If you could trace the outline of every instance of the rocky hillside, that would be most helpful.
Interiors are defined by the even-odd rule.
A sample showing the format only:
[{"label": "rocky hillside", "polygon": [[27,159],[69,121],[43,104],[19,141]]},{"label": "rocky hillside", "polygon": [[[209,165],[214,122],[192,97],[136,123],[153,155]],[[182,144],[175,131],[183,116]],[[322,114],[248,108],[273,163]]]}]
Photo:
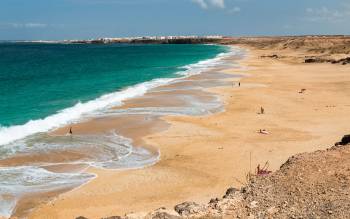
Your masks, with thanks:
[{"label": "rocky hillside", "polygon": [[[350,212],[350,135],[346,135],[342,140],[326,151],[318,151],[311,153],[306,153],[297,155],[290,158],[284,163],[278,171],[270,174],[265,174],[255,175],[246,186],[240,189],[229,188],[226,193],[222,198],[214,198],[207,204],[202,205],[192,202],[187,202],[177,205],[172,209],[161,208],[149,213],[128,214],[124,216],[119,216],[107,217],[104,219],[132,219],[136,218],[159,219],[192,218],[349,218]],[[85,219],[85,217],[79,217],[79,219]]]},{"label": "rocky hillside", "polygon": [[297,62],[312,63],[328,63],[345,65],[350,64],[350,36],[298,36],[290,37],[284,36],[286,37],[253,37],[231,38],[226,38],[220,41],[221,44],[245,46],[256,48],[260,50],[272,50],[276,53],[266,55],[261,58],[287,59],[294,58]]},{"label": "rocky hillside", "polygon": [[234,44],[247,45],[262,49],[266,48],[273,49],[291,49],[295,50],[300,49],[310,52],[320,53],[341,54],[350,54],[350,36],[298,36],[290,37],[287,36],[283,37],[258,37],[226,38],[221,41],[222,44]]}]

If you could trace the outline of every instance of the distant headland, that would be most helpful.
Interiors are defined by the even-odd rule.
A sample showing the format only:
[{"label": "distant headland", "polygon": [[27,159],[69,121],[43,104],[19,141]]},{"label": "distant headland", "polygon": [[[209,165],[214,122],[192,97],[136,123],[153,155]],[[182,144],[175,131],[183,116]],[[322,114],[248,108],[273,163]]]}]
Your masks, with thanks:
[{"label": "distant headland", "polygon": [[225,38],[231,38],[217,35],[212,36],[150,36],[128,37],[102,38],[81,40],[83,39],[68,40],[50,41],[45,40],[29,41],[17,41],[20,42],[43,43],[56,43],[79,44],[110,44],[117,43],[140,44],[194,44],[213,43],[217,43]]},{"label": "distant headland", "polygon": [[1,42],[7,42],[30,43],[49,43],[76,44],[143,44],[229,44],[260,44],[263,42],[270,44],[272,42],[282,42],[290,40],[292,41],[294,40],[303,41],[306,39],[319,40],[324,38],[331,39],[348,39],[350,36],[346,35],[310,35],[288,36],[229,36],[215,35],[201,36],[192,35],[188,36],[148,36],[126,37],[107,37],[92,39],[79,39],[57,40],[28,40],[6,41],[0,41]]}]

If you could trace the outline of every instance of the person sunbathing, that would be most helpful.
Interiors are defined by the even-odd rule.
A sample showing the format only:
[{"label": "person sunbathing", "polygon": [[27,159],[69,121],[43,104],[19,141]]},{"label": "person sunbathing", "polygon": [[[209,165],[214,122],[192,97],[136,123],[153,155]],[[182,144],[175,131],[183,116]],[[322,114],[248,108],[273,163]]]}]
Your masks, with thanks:
[{"label": "person sunbathing", "polygon": [[263,134],[269,134],[269,132],[268,131],[264,129],[260,129],[258,133]]}]

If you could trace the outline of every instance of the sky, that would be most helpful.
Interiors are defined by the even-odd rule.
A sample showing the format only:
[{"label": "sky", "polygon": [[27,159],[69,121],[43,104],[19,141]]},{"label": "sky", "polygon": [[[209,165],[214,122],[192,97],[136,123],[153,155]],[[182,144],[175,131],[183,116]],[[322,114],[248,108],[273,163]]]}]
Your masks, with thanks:
[{"label": "sky", "polygon": [[350,0],[0,0],[0,40],[52,40],[75,39],[87,39],[103,37],[121,37],[165,35],[224,35],[229,36],[284,35],[333,34],[350,34]]}]

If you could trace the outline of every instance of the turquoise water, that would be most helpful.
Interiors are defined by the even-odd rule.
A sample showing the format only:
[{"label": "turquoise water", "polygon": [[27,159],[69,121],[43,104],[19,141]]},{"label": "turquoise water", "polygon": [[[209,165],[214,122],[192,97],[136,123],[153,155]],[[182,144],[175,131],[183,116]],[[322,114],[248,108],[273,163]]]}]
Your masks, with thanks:
[{"label": "turquoise water", "polygon": [[83,103],[97,98],[102,95],[117,91],[136,84],[158,78],[178,77],[177,72],[181,71],[183,66],[195,63],[201,60],[213,58],[217,55],[227,50],[226,47],[210,45],[93,45],[71,44],[45,44],[23,43],[2,43],[0,49],[0,126],[5,127],[24,124],[31,120],[42,119],[59,111],[73,106],[79,102]]}]

